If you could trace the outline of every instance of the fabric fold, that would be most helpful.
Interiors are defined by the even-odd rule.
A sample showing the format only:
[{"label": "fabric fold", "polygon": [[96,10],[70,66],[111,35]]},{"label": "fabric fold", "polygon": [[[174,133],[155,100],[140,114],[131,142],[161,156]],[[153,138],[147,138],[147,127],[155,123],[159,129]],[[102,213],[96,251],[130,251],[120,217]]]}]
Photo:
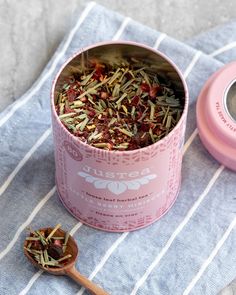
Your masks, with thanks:
[{"label": "fabric fold", "polygon": [[[236,174],[222,166],[211,157],[200,141],[196,127],[195,107],[198,94],[209,76],[226,63],[236,59],[236,22],[232,22],[200,35],[183,43],[101,6],[91,1],[81,13],[74,26],[62,42],[40,77],[28,91],[0,115],[1,160],[0,179],[0,295],[27,294],[88,294],[69,279],[62,277],[53,277],[37,271],[23,256],[22,245],[25,235],[25,228],[29,225],[35,229],[62,223],[65,230],[72,231],[80,249],[80,254],[77,266],[81,272],[92,279],[113,295],[199,294],[214,295],[236,277],[236,236],[235,231],[236,205],[235,194]],[[61,66],[71,55],[85,47],[94,43],[117,38],[139,42],[154,47],[165,54],[175,62],[184,74],[189,88],[190,99],[183,164],[181,190],[176,202],[168,214],[152,225],[141,230],[123,234],[102,232],[81,224],[67,212],[59,200],[54,188],[55,184],[54,178],[55,168],[51,131],[50,106],[50,92],[53,79]]]}]

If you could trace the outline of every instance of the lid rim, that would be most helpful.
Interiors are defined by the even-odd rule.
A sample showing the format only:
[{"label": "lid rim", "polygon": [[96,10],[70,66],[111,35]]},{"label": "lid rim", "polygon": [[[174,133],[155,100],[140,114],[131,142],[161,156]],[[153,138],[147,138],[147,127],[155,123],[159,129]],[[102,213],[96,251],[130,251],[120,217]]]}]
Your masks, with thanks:
[{"label": "lid rim", "polygon": [[203,144],[211,155],[218,161],[236,172],[236,122],[231,120],[226,111],[224,105],[224,97],[227,89],[229,89],[229,85],[232,85],[232,81],[236,81],[236,61],[223,67],[212,75],[207,81],[200,92],[197,102],[196,109],[196,116],[198,129],[200,138]]}]

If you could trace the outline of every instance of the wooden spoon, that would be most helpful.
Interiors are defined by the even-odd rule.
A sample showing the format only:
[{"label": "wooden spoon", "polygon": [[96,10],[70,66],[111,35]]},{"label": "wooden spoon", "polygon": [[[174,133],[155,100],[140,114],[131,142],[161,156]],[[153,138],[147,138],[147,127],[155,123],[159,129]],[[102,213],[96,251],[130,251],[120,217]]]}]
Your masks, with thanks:
[{"label": "wooden spoon", "polygon": [[[75,281],[77,282],[86,289],[93,295],[110,295],[106,291],[99,287],[81,274],[76,270],[75,265],[76,260],[78,255],[78,247],[76,242],[73,237],[70,234],[69,236],[65,253],[65,255],[71,254],[72,256],[68,261],[63,267],[43,267],[42,265],[38,264],[35,260],[25,248],[28,244],[28,240],[25,240],[24,245],[24,253],[25,255],[33,265],[51,274],[56,275],[66,275],[70,277]],[[61,237],[65,237],[65,232],[61,229],[57,229],[55,236]],[[39,230],[45,232],[46,230],[50,232],[54,229],[52,228],[44,228]]]}]

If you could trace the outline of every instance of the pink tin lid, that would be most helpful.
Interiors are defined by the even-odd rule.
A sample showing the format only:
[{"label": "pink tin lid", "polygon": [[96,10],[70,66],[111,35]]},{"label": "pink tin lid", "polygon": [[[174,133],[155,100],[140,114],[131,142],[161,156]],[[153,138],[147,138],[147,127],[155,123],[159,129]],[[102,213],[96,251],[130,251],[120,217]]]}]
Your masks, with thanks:
[{"label": "pink tin lid", "polygon": [[223,67],[209,78],[202,90],[198,98],[196,111],[197,113],[197,122],[199,134],[200,137],[207,150],[210,152],[213,157],[227,167],[236,171],[236,61]]}]

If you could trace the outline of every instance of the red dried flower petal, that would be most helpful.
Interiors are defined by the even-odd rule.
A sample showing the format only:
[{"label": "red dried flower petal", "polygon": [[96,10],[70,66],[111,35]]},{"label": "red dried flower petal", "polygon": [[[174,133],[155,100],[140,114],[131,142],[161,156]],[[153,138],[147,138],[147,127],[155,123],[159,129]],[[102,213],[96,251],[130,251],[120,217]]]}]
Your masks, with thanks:
[{"label": "red dried flower petal", "polygon": [[65,111],[64,112],[65,114],[74,112],[74,110],[69,107],[65,106]]},{"label": "red dried flower petal", "polygon": [[156,84],[154,84],[150,89],[149,94],[151,98],[155,98],[157,95],[158,94],[160,93],[162,89],[161,86],[160,86]]},{"label": "red dried flower petal", "polygon": [[163,119],[162,117],[157,117],[156,119],[157,123],[161,123]]},{"label": "red dried flower petal", "polygon": [[96,71],[93,75],[93,79],[96,80],[100,80],[100,78],[102,74],[100,71]]},{"label": "red dried flower petal", "polygon": [[149,128],[154,129],[156,126],[156,124],[152,123],[150,123],[149,126]]},{"label": "red dried flower petal", "polygon": [[143,82],[140,86],[141,90],[144,92],[149,92],[150,90],[150,86],[145,82]]},{"label": "red dried flower petal", "polygon": [[154,131],[154,132],[156,135],[160,135],[162,132],[158,126]]},{"label": "red dried flower petal", "polygon": [[32,244],[32,248],[36,250],[42,250],[43,248],[43,246],[40,241],[33,241]]},{"label": "red dried flower petal", "polygon": [[93,110],[92,110],[87,114],[91,117],[94,117],[96,114],[97,113]]},{"label": "red dried flower petal", "polygon": [[74,100],[77,96],[77,92],[73,89],[69,89],[67,92],[68,101],[71,102],[75,101]]},{"label": "red dried flower petal", "polygon": [[105,68],[104,65],[102,65],[98,63],[95,65],[95,73],[93,75],[93,79],[98,80],[102,80],[104,76],[104,72]]},{"label": "red dried flower petal", "polygon": [[61,240],[54,240],[54,245],[61,246],[62,246],[62,244]]},{"label": "red dried flower petal", "polygon": [[140,119],[142,117],[142,113],[143,112],[139,111],[137,113],[137,119]]},{"label": "red dried flower petal", "polygon": [[113,146],[113,144],[109,143],[107,145],[108,150],[112,150]]},{"label": "red dried flower petal", "polygon": [[149,124],[142,123],[144,124],[141,124],[140,130],[145,131],[143,132],[147,132],[148,131],[150,127],[149,128]]},{"label": "red dried flower petal", "polygon": [[140,97],[138,96],[134,96],[133,99],[132,99],[130,104],[133,106],[137,106],[138,105],[140,101]]},{"label": "red dried flower petal", "polygon": [[72,134],[74,134],[74,135],[79,137],[85,134],[83,133],[85,132],[83,132],[79,130],[78,130]]},{"label": "red dried flower petal", "polygon": [[101,92],[101,95],[100,95],[102,99],[107,99],[109,95],[108,94],[107,92]]},{"label": "red dried flower petal", "polygon": [[138,148],[137,143],[131,142],[130,142],[127,148],[127,150],[133,150]]},{"label": "red dried flower petal", "polygon": [[80,100],[82,102],[87,102],[88,99],[85,97],[81,97]]}]

